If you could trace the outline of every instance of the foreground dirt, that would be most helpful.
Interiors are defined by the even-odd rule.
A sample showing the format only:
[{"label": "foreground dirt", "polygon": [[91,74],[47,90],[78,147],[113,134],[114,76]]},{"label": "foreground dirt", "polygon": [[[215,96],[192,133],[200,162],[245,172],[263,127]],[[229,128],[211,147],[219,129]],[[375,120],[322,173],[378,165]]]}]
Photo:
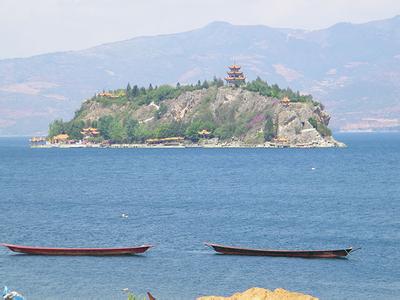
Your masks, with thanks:
[{"label": "foreground dirt", "polygon": [[197,300],[318,300],[318,298],[312,296],[299,293],[295,292],[292,292],[279,288],[272,291],[266,289],[254,287],[242,293],[236,293],[230,297],[212,296],[206,296],[197,298]]}]

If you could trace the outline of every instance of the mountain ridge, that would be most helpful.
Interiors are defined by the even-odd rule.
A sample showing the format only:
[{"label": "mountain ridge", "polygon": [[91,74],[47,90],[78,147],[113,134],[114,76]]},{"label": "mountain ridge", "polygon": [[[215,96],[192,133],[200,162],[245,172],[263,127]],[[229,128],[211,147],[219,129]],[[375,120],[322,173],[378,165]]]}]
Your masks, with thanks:
[{"label": "mountain ridge", "polygon": [[[337,130],[362,130],[387,129],[400,122],[400,107],[399,103],[400,83],[400,15],[389,19],[357,24],[340,23],[324,29],[310,31],[298,29],[268,27],[263,25],[235,25],[225,22],[213,22],[204,27],[180,33],[138,37],[79,50],[37,55],[27,58],[16,58],[0,60],[0,135],[45,133],[50,121],[57,118],[70,118],[82,100],[101,90],[115,89],[130,82],[137,85],[159,84],[194,83],[198,80],[210,79],[214,76],[223,77],[227,66],[235,58],[249,78],[253,79],[259,76],[271,83],[292,87],[314,95],[325,104],[332,115],[332,127]],[[379,120],[372,125],[369,119]]]},{"label": "mountain ridge", "polygon": [[106,42],[96,45],[75,50],[64,50],[44,53],[21,57],[15,57],[0,59],[0,62],[16,60],[21,60],[50,55],[62,54],[80,52],[97,48],[104,46],[127,42],[141,39],[154,38],[184,34],[200,30],[217,25],[240,27],[254,27],[267,28],[276,30],[289,31],[308,33],[323,31],[331,29],[338,26],[347,25],[355,26],[360,25],[378,24],[383,22],[385,23],[391,20],[395,20],[400,22],[400,15],[395,15],[394,17],[385,19],[379,19],[370,21],[363,23],[343,22],[339,22],[330,26],[320,29],[314,29],[310,30],[297,28],[281,27],[273,27],[266,25],[260,24],[238,25],[231,23],[227,21],[214,21],[207,24],[201,27],[185,31],[173,33],[160,34],[152,35],[143,35],[134,37],[112,42]]}]

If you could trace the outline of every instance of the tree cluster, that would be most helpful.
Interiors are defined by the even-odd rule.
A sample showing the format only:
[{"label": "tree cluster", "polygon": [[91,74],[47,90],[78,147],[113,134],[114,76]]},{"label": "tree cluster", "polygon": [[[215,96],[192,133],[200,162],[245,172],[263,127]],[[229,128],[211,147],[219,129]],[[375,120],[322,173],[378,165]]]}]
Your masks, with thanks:
[{"label": "tree cluster", "polygon": [[200,79],[196,84],[182,85],[178,82],[175,87],[169,85],[153,86],[151,83],[147,88],[136,85],[127,84],[127,87],[123,90],[118,90],[110,91],[111,94],[118,95],[118,98],[110,98],[106,96],[95,95],[91,100],[99,102],[105,105],[111,105],[116,103],[120,104],[127,103],[131,103],[139,106],[143,105],[147,105],[151,103],[159,104],[164,100],[177,97],[185,92],[203,89],[207,89],[212,86],[220,87],[224,85],[224,81],[222,79],[214,77],[212,81],[205,80],[201,83]]},{"label": "tree cluster", "polygon": [[264,96],[276,98],[281,99],[287,97],[293,102],[312,102],[314,103],[312,95],[303,95],[298,91],[295,92],[289,88],[283,89],[276,84],[269,85],[266,81],[264,81],[258,76],[257,79],[253,81],[247,83],[243,88],[250,91],[257,92]]}]

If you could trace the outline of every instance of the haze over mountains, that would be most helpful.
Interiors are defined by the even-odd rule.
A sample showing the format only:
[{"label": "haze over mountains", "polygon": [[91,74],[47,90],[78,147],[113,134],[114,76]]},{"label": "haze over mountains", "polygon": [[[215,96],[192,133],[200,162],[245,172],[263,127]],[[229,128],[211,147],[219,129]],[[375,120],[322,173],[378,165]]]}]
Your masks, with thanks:
[{"label": "haze over mountains", "polygon": [[214,76],[225,77],[226,66],[235,59],[242,67],[248,78],[253,79],[259,76],[271,83],[277,83],[284,87],[288,86],[306,93],[311,93],[324,104],[332,116],[331,127],[337,130],[392,130],[400,128],[400,15],[391,19],[360,24],[340,23],[324,30],[310,31],[274,28],[263,26],[237,26],[222,22],[215,22],[197,30],[176,34],[148,37],[141,37],[119,42],[102,45],[85,50],[53,53],[26,58],[0,60],[0,135],[19,135],[46,134],[48,123],[56,118],[69,119],[84,99],[93,95],[98,91],[124,87],[129,83],[147,86],[163,84],[194,83],[198,80],[210,79]]}]

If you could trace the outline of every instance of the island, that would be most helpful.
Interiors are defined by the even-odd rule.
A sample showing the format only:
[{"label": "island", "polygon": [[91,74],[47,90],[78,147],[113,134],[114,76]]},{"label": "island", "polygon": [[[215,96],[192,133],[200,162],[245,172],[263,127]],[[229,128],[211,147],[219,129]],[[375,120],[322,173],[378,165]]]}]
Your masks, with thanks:
[{"label": "island", "polygon": [[31,138],[31,147],[112,147],[116,148],[161,147],[282,147],[304,148],[325,147],[345,147],[343,143],[336,141],[328,127],[330,116],[325,112],[322,104],[314,100],[311,95],[305,95],[287,88],[283,89],[275,84],[271,85],[259,78],[245,83],[245,77],[239,65],[230,65],[226,81],[216,78],[189,85],[182,85],[178,83],[174,86],[169,85],[153,86],[146,88],[128,84],[126,88],[101,92],[86,100],[70,121],[56,120],[50,124],[48,138]]}]

